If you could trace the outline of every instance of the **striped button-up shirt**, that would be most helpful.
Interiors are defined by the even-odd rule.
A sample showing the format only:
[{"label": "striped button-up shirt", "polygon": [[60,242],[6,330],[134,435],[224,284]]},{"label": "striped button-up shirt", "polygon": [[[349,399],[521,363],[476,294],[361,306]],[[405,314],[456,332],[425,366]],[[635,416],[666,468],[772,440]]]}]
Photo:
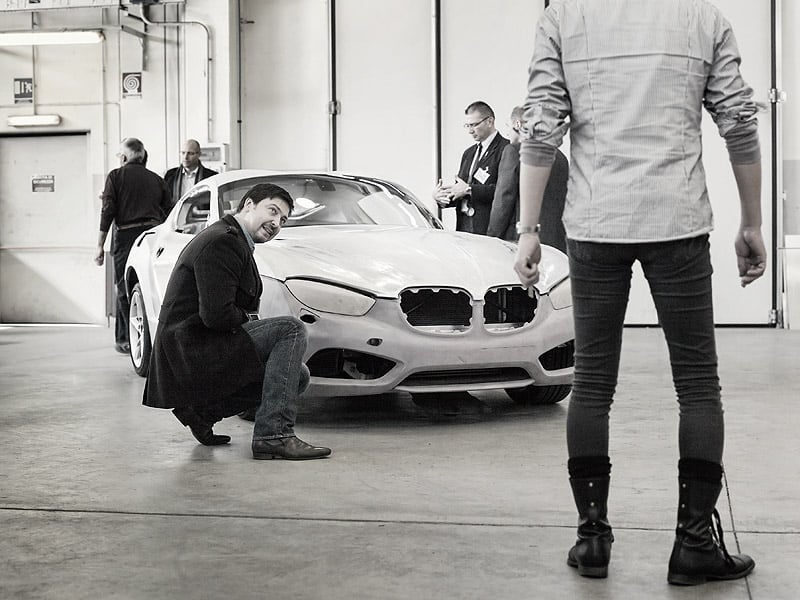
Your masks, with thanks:
[{"label": "striped button-up shirt", "polygon": [[525,106],[526,130],[521,149],[521,161],[530,165],[547,165],[568,130],[570,134],[571,164],[564,223],[568,238],[585,241],[626,243],[670,240],[698,236],[714,228],[702,162],[701,115],[705,106],[726,142],[731,163],[750,164],[760,160],[756,113],[752,92],[739,73],[740,56],[730,25],[714,6],[703,0],[554,0],[538,22],[534,54],[529,71],[528,95]]}]

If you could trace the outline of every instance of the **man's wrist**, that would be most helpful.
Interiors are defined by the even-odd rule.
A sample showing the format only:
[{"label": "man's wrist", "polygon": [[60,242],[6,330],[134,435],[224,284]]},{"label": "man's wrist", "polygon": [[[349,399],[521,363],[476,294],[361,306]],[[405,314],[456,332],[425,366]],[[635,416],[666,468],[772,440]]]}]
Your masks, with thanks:
[{"label": "man's wrist", "polygon": [[534,234],[538,235],[541,229],[540,223],[532,226],[528,225],[523,225],[519,222],[517,222],[516,227],[516,232],[519,236],[523,235]]}]

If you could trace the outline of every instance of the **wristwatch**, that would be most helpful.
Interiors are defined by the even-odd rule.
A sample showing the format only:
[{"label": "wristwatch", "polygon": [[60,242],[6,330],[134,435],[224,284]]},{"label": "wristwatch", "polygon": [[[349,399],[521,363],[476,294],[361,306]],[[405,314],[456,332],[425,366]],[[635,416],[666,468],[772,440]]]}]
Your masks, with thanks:
[{"label": "wristwatch", "polygon": [[517,235],[532,234],[537,234],[540,232],[541,228],[540,224],[537,223],[535,226],[523,226],[520,222],[516,222],[516,231]]}]

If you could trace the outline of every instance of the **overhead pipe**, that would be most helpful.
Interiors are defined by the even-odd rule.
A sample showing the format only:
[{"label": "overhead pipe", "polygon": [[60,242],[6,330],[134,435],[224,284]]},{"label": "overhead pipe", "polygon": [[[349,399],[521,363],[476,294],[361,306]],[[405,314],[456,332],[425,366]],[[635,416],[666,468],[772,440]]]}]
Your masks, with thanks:
[{"label": "overhead pipe", "polygon": [[205,33],[206,43],[205,59],[206,99],[206,129],[207,127],[206,141],[211,143],[211,96],[210,73],[211,62],[210,39],[210,33],[209,29],[203,22],[194,20],[190,21],[152,21],[148,19],[147,14],[148,8],[143,5],[140,10],[141,20],[148,25],[166,27],[166,26],[183,27],[190,25],[196,25],[202,27]]}]

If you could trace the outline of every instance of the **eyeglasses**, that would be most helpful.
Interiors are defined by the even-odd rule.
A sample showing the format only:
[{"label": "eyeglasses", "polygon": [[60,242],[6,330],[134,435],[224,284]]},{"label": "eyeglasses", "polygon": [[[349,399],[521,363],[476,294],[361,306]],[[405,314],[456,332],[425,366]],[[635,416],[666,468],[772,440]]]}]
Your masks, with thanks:
[{"label": "eyeglasses", "polygon": [[488,119],[491,116],[487,116],[474,123],[464,123],[463,127],[468,130],[476,128],[479,125]]}]

